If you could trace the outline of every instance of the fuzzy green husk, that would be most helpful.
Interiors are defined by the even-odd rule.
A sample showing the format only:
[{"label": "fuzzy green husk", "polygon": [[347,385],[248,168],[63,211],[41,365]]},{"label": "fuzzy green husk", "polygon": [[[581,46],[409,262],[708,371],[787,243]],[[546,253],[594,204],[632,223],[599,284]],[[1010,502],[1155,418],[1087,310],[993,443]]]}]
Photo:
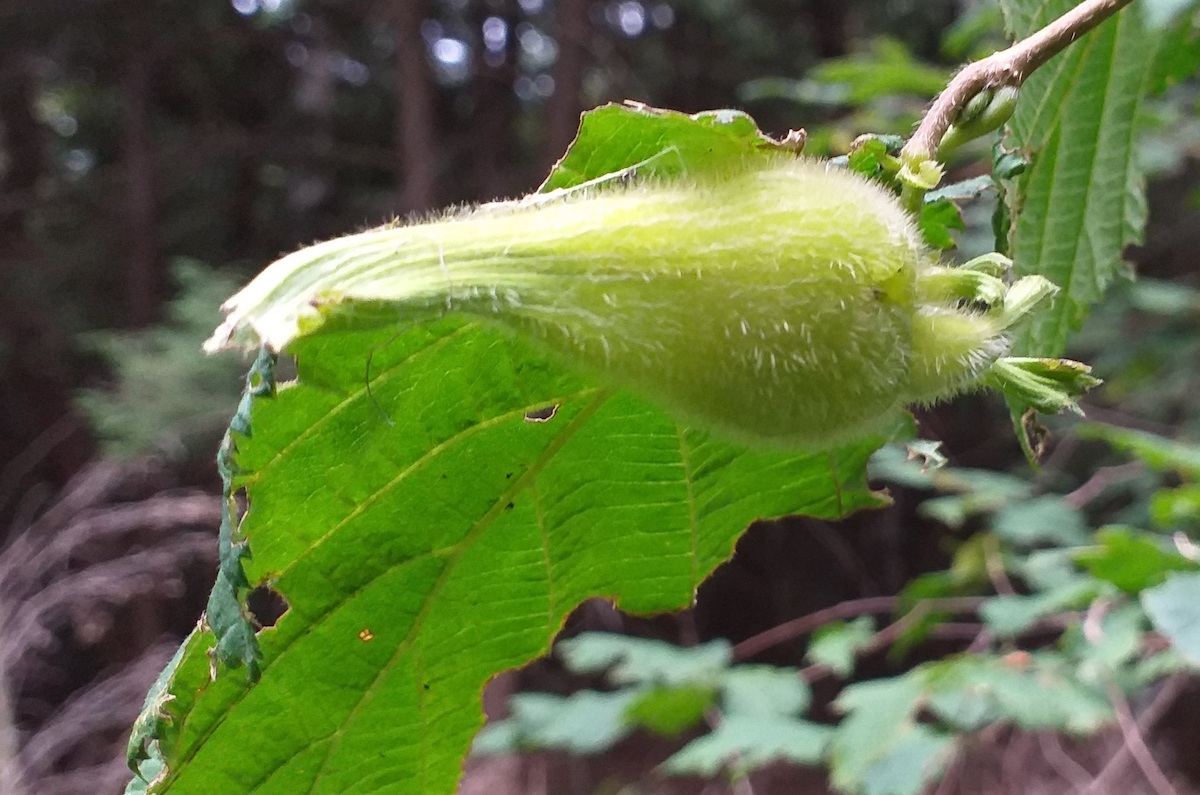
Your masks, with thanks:
[{"label": "fuzzy green husk", "polygon": [[313,332],[330,311],[353,311],[356,301],[393,308],[392,321],[411,322],[451,311],[495,322],[616,383],[655,397],[689,419],[741,439],[817,448],[869,433],[911,402],[930,402],[978,385],[1007,348],[1004,331],[1015,318],[1003,308],[1007,289],[990,268],[959,270],[937,266],[894,196],[854,175],[817,162],[779,156],[701,178],[602,186],[489,205],[423,223],[378,229],[312,246],[279,260],[224,306],[230,316],[208,346],[262,343],[277,351],[299,335]]}]

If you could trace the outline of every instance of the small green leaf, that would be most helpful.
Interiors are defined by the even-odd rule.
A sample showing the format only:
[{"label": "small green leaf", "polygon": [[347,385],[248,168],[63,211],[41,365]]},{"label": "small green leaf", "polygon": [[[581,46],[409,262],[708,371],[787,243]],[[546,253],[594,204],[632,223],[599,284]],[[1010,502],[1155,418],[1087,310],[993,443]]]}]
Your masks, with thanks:
[{"label": "small green leaf", "polygon": [[803,765],[815,765],[822,760],[833,732],[829,727],[806,721],[786,718],[781,716],[735,714],[726,716],[715,730],[690,742],[663,763],[662,769],[670,775],[691,775],[714,779],[723,769],[735,776],[742,775],[775,761],[788,761]]},{"label": "small green leaf", "polygon": [[1064,638],[1063,651],[1080,659],[1079,677],[1088,682],[1103,682],[1128,673],[1128,669],[1143,646],[1147,624],[1145,613],[1136,601],[1115,606],[1104,614],[1098,625],[1085,632],[1082,626],[1073,627]]},{"label": "small green leaf", "polygon": [[835,703],[836,708],[847,714],[835,730],[830,752],[831,775],[836,788],[862,793],[863,782],[881,762],[886,767],[891,754],[899,743],[916,728],[914,716],[927,697],[922,673],[915,671],[903,676],[859,683],[846,687]]},{"label": "small green leaf", "polygon": [[1162,471],[1176,471],[1190,478],[1200,478],[1200,446],[1184,443],[1146,432],[1098,423],[1081,423],[1075,427],[1075,432],[1080,438],[1102,440],[1119,450],[1126,452],[1155,469]]},{"label": "small green leaf", "polygon": [[846,86],[849,103],[860,105],[882,96],[909,95],[933,97],[944,87],[950,75],[944,68],[930,66],[915,60],[907,47],[899,40],[887,37],[878,37],[871,41],[869,51],[840,58],[825,60],[810,72],[812,79],[819,83]]},{"label": "small green leaf", "polygon": [[1195,666],[1200,666],[1200,574],[1172,574],[1162,584],[1143,592],[1141,596],[1142,605],[1155,628],[1169,639],[1173,646]]},{"label": "small green leaf", "polygon": [[815,632],[807,650],[806,657],[810,662],[827,666],[839,676],[845,678],[854,671],[857,654],[870,643],[874,636],[875,630],[874,622],[870,617],[862,616],[851,622],[835,622],[821,628]]},{"label": "small green leaf", "polygon": [[867,135],[856,139],[848,155],[847,162],[849,168],[853,171],[869,178],[874,178],[887,164],[893,172],[899,167],[894,155],[899,149],[892,149],[889,145],[890,140],[881,137]]},{"label": "small green leaf", "polygon": [[942,200],[963,201],[976,199],[988,192],[996,190],[996,183],[992,176],[986,175],[971,178],[930,191],[924,196],[925,204],[936,203]]},{"label": "small green leaf", "polygon": [[863,795],[917,795],[925,791],[930,784],[941,777],[949,763],[955,747],[955,738],[951,735],[933,730],[921,725],[912,725],[891,746],[886,754],[874,761],[864,773],[854,791]]},{"label": "small green leaf", "polygon": [[1098,581],[1085,577],[1078,577],[1046,592],[1030,595],[1001,595],[988,600],[981,608],[980,613],[988,627],[1000,637],[1011,637],[1021,634],[1041,619],[1064,610],[1081,608],[1097,596],[1102,589]]},{"label": "small green leaf", "polygon": [[1001,719],[1030,730],[1047,728],[1076,733],[1092,732],[1112,719],[1111,707],[1101,687],[1080,683],[1074,670],[1061,655],[1019,653],[1012,656],[965,656],[930,665],[925,670],[930,689],[930,707],[941,717],[967,731]]},{"label": "small green leaf", "polygon": [[685,685],[672,687],[653,687],[642,692],[629,706],[624,715],[629,723],[643,727],[657,734],[675,738],[701,721],[705,713],[713,703],[716,693],[715,688],[698,685]]},{"label": "small green leaf", "polygon": [[582,674],[606,673],[608,680],[615,684],[633,684],[650,683],[677,685],[712,682],[727,668],[731,660],[731,646],[727,641],[719,639],[694,647],[681,647],[661,641],[635,638],[611,633],[592,632],[559,642],[555,649],[570,671]]},{"label": "small green leaf", "polygon": [[1080,513],[1057,496],[1046,495],[1031,499],[1010,503],[997,512],[992,523],[993,530],[1003,540],[1020,547],[1028,547],[1044,543],[1068,546],[1085,544],[1089,538],[1086,523]]},{"label": "small green leaf", "polygon": [[957,206],[949,198],[941,198],[930,202],[925,202],[921,208],[918,224],[927,244],[935,248],[945,250],[953,248],[956,244],[950,230],[965,230],[965,223]]},{"label": "small green leaf", "polygon": [[503,753],[519,749],[536,749],[560,750],[582,755],[599,753],[607,750],[630,734],[633,725],[626,718],[629,709],[641,695],[637,690],[623,690],[609,693],[585,690],[567,697],[544,693],[517,693],[509,701],[512,718],[492,724],[480,734],[472,750],[481,753]]},{"label": "small green leaf", "polygon": [[1173,489],[1160,489],[1151,496],[1150,511],[1151,520],[1156,527],[1172,529],[1180,527],[1195,528],[1200,525],[1200,485],[1190,484]]},{"label": "small green leaf", "polygon": [[1114,526],[1102,529],[1096,534],[1097,546],[1078,551],[1074,557],[1093,576],[1110,582],[1127,593],[1137,593],[1145,589],[1162,583],[1171,572],[1196,569],[1198,565],[1172,550],[1164,549],[1163,544],[1153,536],[1127,527]]},{"label": "small green leaf", "polygon": [[807,710],[811,701],[811,691],[806,682],[801,678],[798,669],[763,665],[741,665],[728,669],[720,679],[722,712],[728,716],[734,714],[752,716],[763,716],[767,715],[788,716],[798,715]]}]

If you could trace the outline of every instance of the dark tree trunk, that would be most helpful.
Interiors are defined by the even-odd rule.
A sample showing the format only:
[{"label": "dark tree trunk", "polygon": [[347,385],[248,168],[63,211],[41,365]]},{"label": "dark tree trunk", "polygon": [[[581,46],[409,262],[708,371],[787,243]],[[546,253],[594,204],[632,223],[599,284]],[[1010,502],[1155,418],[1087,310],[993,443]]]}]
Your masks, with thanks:
[{"label": "dark tree trunk", "polygon": [[580,114],[583,109],[580,94],[584,71],[587,65],[591,32],[588,0],[560,0],[556,8],[556,29],[559,54],[554,73],[555,91],[546,108],[546,131],[544,164],[547,168],[560,158],[574,138],[578,128]]},{"label": "dark tree trunk", "polygon": [[0,127],[4,134],[0,146],[7,154],[8,166],[4,181],[0,188],[0,251],[5,259],[16,254],[15,248],[23,238],[26,219],[34,197],[34,191],[45,164],[42,130],[34,115],[34,104],[36,96],[36,76],[32,54],[20,49],[13,49],[0,56]]},{"label": "dark tree trunk", "polygon": [[397,211],[402,214],[426,210],[437,205],[437,146],[435,128],[434,93],[428,60],[420,28],[429,11],[427,0],[392,0],[394,5],[392,17],[396,54],[397,103],[396,108],[396,164],[400,188],[397,201]]},{"label": "dark tree trunk", "polygon": [[144,36],[135,35],[131,39],[124,66],[122,85],[126,107],[122,157],[125,175],[125,211],[127,230],[125,285],[126,326],[141,327],[152,323],[156,317],[159,302],[163,299],[162,276],[158,265],[156,236],[156,195],[154,165],[154,144],[150,129],[152,57],[149,43]]},{"label": "dark tree trunk", "polygon": [[36,206],[36,189],[47,164],[43,127],[37,121],[34,110],[39,88],[35,57],[21,47],[0,48],[0,148],[7,154],[8,168],[0,187],[0,342],[10,343],[0,359],[0,527],[8,528],[14,515],[21,513],[23,496],[36,494],[35,484],[48,481],[60,485],[93,453],[91,443],[72,406],[74,385],[68,357],[68,343],[53,309],[13,278],[20,269],[30,274],[46,267],[45,253],[29,233],[29,220]]},{"label": "dark tree trunk", "polygon": [[821,59],[843,56],[847,51],[847,8],[843,0],[809,0],[809,14]]},{"label": "dark tree trunk", "polygon": [[512,0],[500,0],[483,7],[474,22],[481,27],[485,16],[497,16],[504,20],[509,31],[505,50],[490,61],[479,52],[475,53],[475,91],[476,97],[474,125],[477,141],[475,150],[476,198],[486,200],[508,197],[518,187],[514,184],[511,152],[516,102],[513,86],[516,75],[517,48],[515,31],[518,20]]},{"label": "dark tree trunk", "polygon": [[331,156],[335,149],[334,108],[337,97],[337,86],[333,67],[336,51],[333,41],[334,34],[329,25],[319,20],[314,20],[308,47],[308,58],[295,72],[292,99],[297,117],[304,130],[303,139],[313,156],[294,160],[290,163],[287,200],[290,234],[294,241],[306,241],[315,238],[340,233],[345,230],[329,223],[333,217],[332,206],[336,199],[337,174]]}]

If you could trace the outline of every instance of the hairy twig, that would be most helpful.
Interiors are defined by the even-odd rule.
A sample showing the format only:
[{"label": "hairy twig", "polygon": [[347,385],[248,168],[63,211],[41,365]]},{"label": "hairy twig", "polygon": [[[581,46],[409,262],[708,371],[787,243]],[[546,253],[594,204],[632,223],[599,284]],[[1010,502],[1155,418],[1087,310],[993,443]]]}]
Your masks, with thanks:
[{"label": "hairy twig", "polygon": [[939,95],[902,151],[902,155],[907,161],[928,160],[934,158],[944,135],[970,101],[984,89],[1006,86],[1019,87],[1035,70],[1071,43],[1129,4],[1133,0],[1086,0],[1045,27],[1010,47],[971,64],[960,71]]}]

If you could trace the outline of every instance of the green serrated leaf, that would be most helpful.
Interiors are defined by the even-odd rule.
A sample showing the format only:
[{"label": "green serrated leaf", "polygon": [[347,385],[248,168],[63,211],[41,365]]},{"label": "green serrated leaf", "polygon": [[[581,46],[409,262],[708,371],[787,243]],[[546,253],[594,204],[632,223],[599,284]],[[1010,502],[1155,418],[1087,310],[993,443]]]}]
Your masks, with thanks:
[{"label": "green serrated leaf", "polygon": [[[501,332],[449,319],[403,333],[326,330],[294,344],[299,378],[272,398],[254,401],[253,436],[239,441],[236,464],[251,507],[240,528],[254,555],[244,563],[249,585],[268,583],[287,600],[288,610],[273,628],[258,633],[264,677],[256,685],[225,669],[209,684],[206,659],[202,677],[176,678],[170,694],[191,706],[162,736],[169,775],[153,792],[341,793],[403,781],[417,794],[450,792],[472,736],[480,725],[479,692],[491,675],[542,655],[568,613],[587,597],[607,595],[629,611],[654,612],[687,606],[702,579],[731,553],[736,537],[754,518],[800,512],[831,517],[877,501],[860,479],[873,444],[814,456],[741,448],[681,426],[661,410],[634,396],[602,390]],[[557,405],[546,421],[528,421],[527,411]],[[243,752],[251,736],[255,753]]]},{"label": "green serrated leaf", "polygon": [[[1032,163],[1006,198],[1013,209],[1010,252],[1019,274],[1041,274],[1063,289],[1050,310],[1040,314],[1021,336],[1016,347],[1020,354],[1058,355],[1087,312],[1122,270],[1121,253],[1127,244],[1140,240],[1146,212],[1141,173],[1136,162],[1135,139],[1143,102],[1156,74],[1156,60],[1170,48],[1170,37],[1146,25],[1136,5],[1117,14],[1036,71],[1023,86],[1016,113],[1010,121],[1008,145],[1032,153]],[[1027,36],[1074,6],[1074,0],[1000,0],[1007,29],[1016,38]]]},{"label": "green serrated leaf", "polygon": [[162,768],[162,760],[153,744],[165,731],[164,724],[171,719],[166,709],[170,700],[169,690],[186,648],[184,643],[174,654],[149,690],[140,712],[132,728],[127,750],[127,764],[135,774],[135,782],[140,782],[144,792],[144,785],[155,780]]},{"label": "green serrated leaf", "polygon": [[803,143],[802,133],[780,141],[763,134],[749,115],[735,110],[710,111],[692,115],[634,104],[609,104],[584,113],[576,140],[566,155],[555,166],[539,190],[543,192],[574,187],[602,178],[636,169],[639,176],[672,176],[723,167],[728,161],[756,154],[783,151],[798,152]]}]

